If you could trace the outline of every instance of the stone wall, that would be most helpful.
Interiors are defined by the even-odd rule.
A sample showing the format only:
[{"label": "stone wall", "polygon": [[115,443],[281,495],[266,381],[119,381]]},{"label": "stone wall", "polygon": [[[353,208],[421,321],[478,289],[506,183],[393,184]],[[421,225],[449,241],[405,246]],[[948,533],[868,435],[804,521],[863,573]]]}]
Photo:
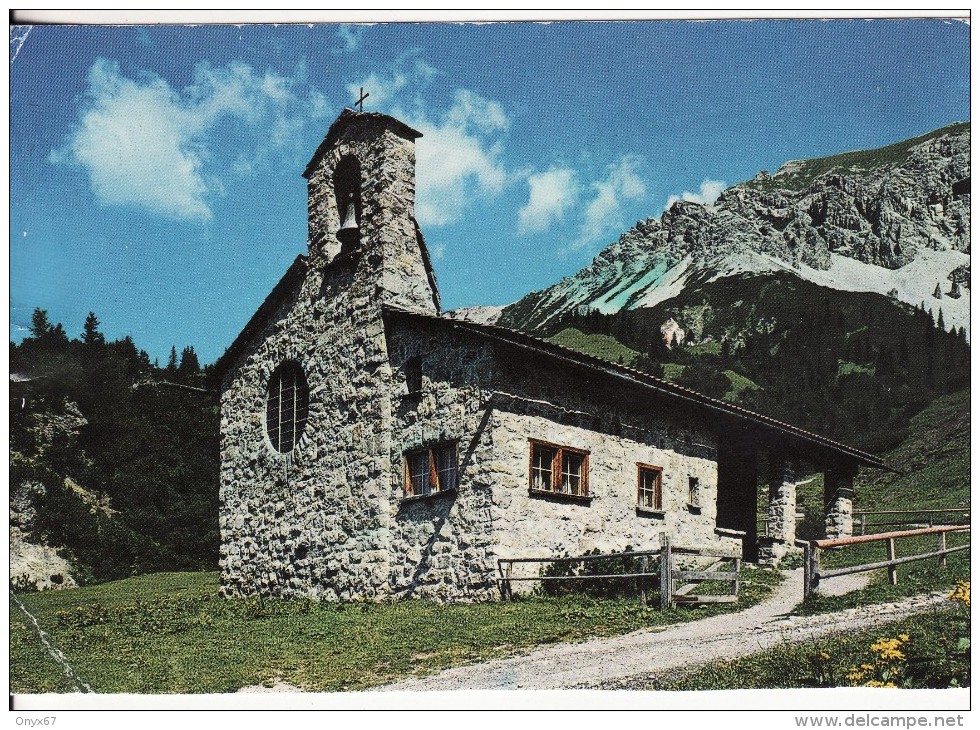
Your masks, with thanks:
[{"label": "stone wall", "polygon": [[[224,594],[314,595],[325,598],[382,598],[390,595],[391,480],[400,465],[392,465],[390,377],[380,306],[387,303],[432,313],[434,306],[414,230],[414,153],[412,141],[394,133],[378,114],[366,119],[355,115],[348,126],[331,128],[334,143],[310,173],[310,264],[301,282],[280,301],[225,371],[222,388],[220,520],[222,590]],[[265,419],[268,383],[272,372],[287,359],[301,364],[310,387],[309,418],[303,435],[290,454],[277,453],[267,437]],[[339,219],[333,189],[333,167],[346,155],[357,155],[362,169],[361,241],[346,251],[334,245]],[[391,272],[403,272],[401,281]]]},{"label": "stone wall", "polygon": [[[594,549],[604,552],[659,547],[661,534],[668,533],[675,545],[712,547],[740,554],[740,542],[715,534],[717,474],[716,438],[684,415],[626,389],[587,381],[586,374],[543,363],[470,334],[449,331],[437,324],[418,320],[389,326],[388,337],[393,373],[396,430],[392,445],[392,463],[414,448],[451,441],[459,442],[460,477],[458,494],[409,501],[397,508],[393,533],[394,584],[402,593],[457,600],[497,598],[495,578],[497,558],[578,555]],[[590,501],[529,494],[529,439],[541,440],[589,451]],[[663,510],[657,513],[637,509],[637,463],[663,467]],[[405,366],[412,358],[422,371],[422,391],[411,392]],[[688,504],[689,477],[698,478],[698,506]],[[404,491],[401,473],[393,479],[392,499],[397,503]]]}]

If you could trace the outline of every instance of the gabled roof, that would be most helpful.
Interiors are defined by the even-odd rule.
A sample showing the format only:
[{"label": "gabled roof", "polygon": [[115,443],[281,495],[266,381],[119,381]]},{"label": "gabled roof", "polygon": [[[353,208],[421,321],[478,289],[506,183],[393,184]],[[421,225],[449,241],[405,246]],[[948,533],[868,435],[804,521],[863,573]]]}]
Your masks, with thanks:
[{"label": "gabled roof", "polygon": [[307,271],[308,263],[307,257],[299,254],[277,284],[262,303],[239,334],[214,365],[213,372],[219,383],[225,371],[235,360],[246,346],[261,329],[267,319],[280,305],[292,291],[299,287],[303,280]]},{"label": "gabled roof", "polygon": [[346,107],[340,115],[332,124],[327,134],[316,150],[302,173],[303,177],[308,179],[326,151],[334,145],[342,130],[346,127],[356,123],[371,123],[385,127],[401,137],[414,140],[422,136],[422,133],[412,128],[395,118],[384,114],[373,112],[360,112]]},{"label": "gabled roof", "polygon": [[417,321],[442,327],[450,331],[466,332],[481,338],[499,342],[534,353],[537,357],[545,357],[558,364],[584,369],[591,374],[632,384],[659,396],[681,400],[694,407],[727,418],[736,420],[774,435],[797,446],[816,447],[845,457],[850,461],[877,468],[888,468],[879,457],[844,444],[775,419],[705,395],[638,370],[614,363],[551,343],[517,331],[493,325],[487,325],[408,311],[385,305],[382,313],[389,321]]}]

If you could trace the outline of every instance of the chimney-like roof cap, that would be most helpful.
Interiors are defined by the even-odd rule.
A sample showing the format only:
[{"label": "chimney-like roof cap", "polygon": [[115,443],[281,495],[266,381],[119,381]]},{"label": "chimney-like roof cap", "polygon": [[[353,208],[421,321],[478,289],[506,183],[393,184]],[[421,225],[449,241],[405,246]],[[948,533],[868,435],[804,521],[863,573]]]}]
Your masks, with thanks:
[{"label": "chimney-like roof cap", "polygon": [[353,125],[375,125],[388,129],[397,135],[412,140],[422,137],[422,133],[410,127],[394,117],[376,112],[360,112],[346,107],[331,125],[327,134],[313,155],[303,172],[303,177],[308,179],[328,148],[334,145],[341,132]]}]

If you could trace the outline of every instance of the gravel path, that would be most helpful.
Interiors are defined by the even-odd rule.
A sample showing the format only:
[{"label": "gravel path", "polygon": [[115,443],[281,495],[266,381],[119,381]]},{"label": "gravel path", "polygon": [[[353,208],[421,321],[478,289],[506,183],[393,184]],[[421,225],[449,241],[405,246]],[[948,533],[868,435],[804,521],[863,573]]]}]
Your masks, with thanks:
[{"label": "gravel path", "polygon": [[560,689],[614,686],[629,678],[757,653],[784,641],[796,642],[870,627],[925,610],[945,602],[945,594],[939,593],[834,613],[804,617],[787,617],[788,613],[802,601],[802,570],[788,572],[784,581],[770,598],[741,612],[717,616],[658,629],[640,631],[618,637],[551,646],[526,655],[451,669],[426,677],[414,678],[380,688],[391,691],[490,689]]}]

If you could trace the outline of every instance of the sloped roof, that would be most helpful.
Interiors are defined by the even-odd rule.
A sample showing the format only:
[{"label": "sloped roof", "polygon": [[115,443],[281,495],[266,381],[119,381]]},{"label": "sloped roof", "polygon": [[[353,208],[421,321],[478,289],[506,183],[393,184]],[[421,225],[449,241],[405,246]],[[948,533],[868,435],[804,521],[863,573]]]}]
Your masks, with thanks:
[{"label": "sloped roof", "polygon": [[214,364],[213,373],[219,384],[224,372],[234,361],[245,347],[263,326],[266,320],[288,296],[292,291],[300,286],[307,271],[308,265],[307,257],[303,255],[298,255],[279,281],[259,307],[232,343],[218,359]]},{"label": "sloped roof", "polygon": [[797,445],[817,447],[845,457],[850,461],[877,468],[888,468],[879,457],[793,425],[705,395],[642,371],[614,363],[589,355],[510,329],[494,325],[489,325],[408,311],[385,305],[382,312],[388,320],[414,320],[443,327],[451,331],[465,332],[486,339],[507,344],[548,358],[557,363],[580,368],[607,379],[611,378],[638,386],[658,395],[682,400],[695,407],[749,424]]},{"label": "sloped roof", "polygon": [[413,140],[423,136],[422,133],[410,127],[394,117],[376,112],[360,112],[349,108],[345,108],[328,130],[327,134],[316,150],[302,173],[303,177],[308,179],[325,152],[334,145],[342,129],[353,123],[372,123],[386,127],[398,135]]}]

